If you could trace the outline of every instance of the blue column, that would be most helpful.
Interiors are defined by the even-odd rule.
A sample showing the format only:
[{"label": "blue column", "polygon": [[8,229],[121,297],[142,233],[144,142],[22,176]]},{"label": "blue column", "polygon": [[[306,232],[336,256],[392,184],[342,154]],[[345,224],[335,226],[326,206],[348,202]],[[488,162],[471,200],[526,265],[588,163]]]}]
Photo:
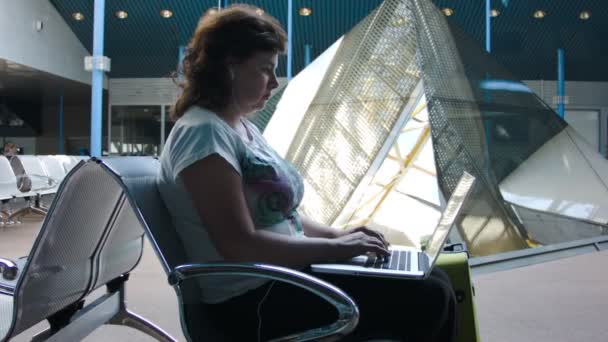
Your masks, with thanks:
[{"label": "blue column", "polygon": [[308,66],[310,64],[311,60],[311,53],[312,45],[310,44],[305,44],[304,49],[304,62],[305,66]]},{"label": "blue column", "polygon": [[64,154],[64,150],[63,145],[64,145],[63,128],[63,120],[64,98],[63,89],[60,96],[59,117],[59,149],[58,153],[61,154],[59,155]]},{"label": "blue column", "polygon": [[287,17],[288,21],[288,35],[287,58],[287,79],[291,81],[292,75],[292,40],[293,18],[293,0],[288,0],[288,13]]},{"label": "blue column", "polygon": [[185,51],[186,47],[184,45],[180,45],[178,48],[178,58],[177,65],[178,63],[178,68],[181,68],[181,64],[185,56]]},{"label": "blue column", "polygon": [[486,0],[486,21],[486,50],[489,54],[491,51],[491,0]]},{"label": "blue column", "polygon": [[[483,112],[486,137],[486,147],[485,152],[486,156],[486,171],[490,179],[493,179],[492,176],[493,175],[490,154],[490,149],[492,138],[492,121],[487,112]],[[486,51],[491,54],[491,0],[486,0],[485,12],[486,36]],[[484,90],[484,103],[491,103],[491,92],[488,90]],[[492,76],[488,73],[486,73],[486,80],[489,80]]]},{"label": "blue column", "polygon": [[182,45],[181,44],[178,48],[178,52],[177,69],[177,80],[181,82],[184,78],[183,71],[183,67],[182,62],[185,56],[185,51],[186,47]]},{"label": "blue column", "polygon": [[[102,123],[103,86],[104,71],[93,62],[92,75],[91,128],[90,155],[96,157],[101,157],[102,151],[101,143]],[[93,59],[100,59],[103,57],[104,39],[104,20],[105,0],[95,0],[94,5],[93,49]]]},{"label": "blue column", "polygon": [[565,97],[565,60],[564,51],[561,47],[557,52],[558,62],[558,71],[557,69],[558,77],[557,88],[558,102],[557,107],[559,116],[564,119],[565,115],[565,105],[564,101]]}]

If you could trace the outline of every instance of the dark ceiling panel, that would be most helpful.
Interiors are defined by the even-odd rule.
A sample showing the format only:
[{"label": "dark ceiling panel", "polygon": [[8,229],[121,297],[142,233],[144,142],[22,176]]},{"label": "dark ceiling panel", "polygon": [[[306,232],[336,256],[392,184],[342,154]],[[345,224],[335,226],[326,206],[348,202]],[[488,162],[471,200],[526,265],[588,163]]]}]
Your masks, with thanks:
[{"label": "dark ceiling panel", "polygon": [[[500,16],[492,19],[492,52],[497,59],[521,79],[555,79],[557,48],[565,48],[566,64],[566,76],[568,80],[608,81],[608,70],[604,58],[608,52],[608,44],[602,44],[608,34],[608,2],[596,0],[492,0],[492,6],[501,12]],[[109,77],[167,77],[175,69],[179,46],[187,43],[201,15],[208,9],[217,5],[218,0],[106,0],[105,21],[106,31],[105,54],[112,59],[112,70]],[[293,75],[297,74],[304,66],[304,44],[312,44],[312,59],[316,57],[380,4],[382,0],[293,0]],[[481,45],[485,46],[485,0],[433,0],[438,7],[451,7],[456,12],[449,19],[459,26]],[[51,0],[83,45],[91,52],[92,44],[93,0]],[[287,28],[287,0],[242,0],[241,2],[257,6],[274,16]],[[296,13],[300,7],[311,7],[313,12],[310,17],[301,17]],[[532,13],[537,9],[543,9],[548,15],[542,20],[532,19]],[[286,73],[286,58],[282,56],[277,73],[283,77]],[[160,9],[171,9],[175,15],[168,19],[160,18]],[[128,20],[120,20],[114,15],[117,10],[124,10],[129,13]],[[591,20],[583,21],[578,18],[581,10],[590,10]],[[72,17],[73,12],[83,12],[85,21],[77,22]]]}]

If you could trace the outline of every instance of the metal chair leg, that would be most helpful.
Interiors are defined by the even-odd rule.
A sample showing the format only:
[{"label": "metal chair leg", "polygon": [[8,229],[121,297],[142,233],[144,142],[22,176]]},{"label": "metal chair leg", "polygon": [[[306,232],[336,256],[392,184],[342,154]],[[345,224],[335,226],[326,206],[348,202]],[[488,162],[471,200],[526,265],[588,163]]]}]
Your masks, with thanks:
[{"label": "metal chair leg", "polygon": [[35,208],[37,207],[29,206],[31,207],[26,207],[18,210],[11,214],[8,219],[12,220],[15,218],[23,217],[24,216],[31,213],[38,214],[44,216],[48,213],[47,212],[40,208]]},{"label": "metal chair leg", "polygon": [[108,322],[108,324],[119,325],[130,327],[140,331],[154,338],[159,341],[168,342],[176,342],[176,340],[162,329],[151,322],[148,321],[144,318],[126,309],[123,309]]}]

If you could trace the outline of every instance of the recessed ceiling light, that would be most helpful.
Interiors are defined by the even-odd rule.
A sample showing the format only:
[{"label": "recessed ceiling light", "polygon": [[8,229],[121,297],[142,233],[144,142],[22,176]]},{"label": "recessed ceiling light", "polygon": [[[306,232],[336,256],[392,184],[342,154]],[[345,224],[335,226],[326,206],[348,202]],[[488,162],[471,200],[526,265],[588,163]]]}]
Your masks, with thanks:
[{"label": "recessed ceiling light", "polygon": [[537,10],[533,13],[533,17],[537,19],[542,19],[546,16],[546,12],[542,10]]},{"label": "recessed ceiling light", "polygon": [[590,19],[591,15],[591,13],[590,12],[585,10],[580,13],[579,18],[582,20],[586,20]]},{"label": "recessed ceiling light", "polygon": [[490,12],[491,17],[498,17],[500,15],[500,11],[496,9],[492,9]]},{"label": "recessed ceiling light", "polygon": [[83,21],[85,19],[84,15],[80,12],[76,12],[72,14],[73,19],[77,21]]},{"label": "recessed ceiling light", "polygon": [[265,12],[263,9],[259,8],[258,8],[254,11],[259,15],[263,15]]},{"label": "recessed ceiling light", "polygon": [[123,20],[127,18],[128,17],[128,13],[126,11],[120,10],[115,13],[115,15],[116,17]]},{"label": "recessed ceiling light", "polygon": [[170,10],[166,9],[162,9],[160,12],[161,17],[166,18],[171,18],[173,16],[173,12]]},{"label": "recessed ceiling light", "polygon": [[447,8],[443,8],[442,11],[443,12],[445,16],[449,17],[453,15],[454,14],[454,10],[451,8],[445,7]]},{"label": "recessed ceiling light", "polygon": [[300,16],[310,16],[312,13],[312,9],[307,7],[303,7],[299,9],[298,12]]}]

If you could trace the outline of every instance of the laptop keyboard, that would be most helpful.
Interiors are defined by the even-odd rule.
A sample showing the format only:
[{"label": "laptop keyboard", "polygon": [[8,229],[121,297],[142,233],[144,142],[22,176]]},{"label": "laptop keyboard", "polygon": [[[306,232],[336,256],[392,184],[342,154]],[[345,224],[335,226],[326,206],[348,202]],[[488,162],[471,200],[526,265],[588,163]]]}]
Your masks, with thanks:
[{"label": "laptop keyboard", "polygon": [[380,269],[385,269],[407,271],[411,271],[411,252],[407,251],[399,250],[392,250],[390,256],[382,258],[378,257],[372,255],[368,257],[367,261],[364,266],[365,267]]}]

